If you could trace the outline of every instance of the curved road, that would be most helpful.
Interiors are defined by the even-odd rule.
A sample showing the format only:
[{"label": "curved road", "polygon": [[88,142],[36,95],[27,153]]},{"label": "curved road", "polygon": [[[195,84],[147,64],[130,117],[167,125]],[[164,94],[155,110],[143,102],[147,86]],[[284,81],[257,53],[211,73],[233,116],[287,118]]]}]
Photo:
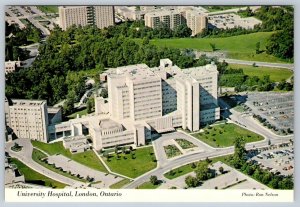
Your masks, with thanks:
[{"label": "curved road", "polygon": [[[161,180],[165,179],[163,175],[165,173],[172,169],[176,168],[180,166],[204,159],[208,157],[210,158],[222,156],[232,154],[234,153],[234,147],[228,147],[226,148],[213,148],[206,151],[196,152],[193,154],[184,155],[168,162],[165,161],[163,166],[158,163],[157,168],[137,178],[131,183],[123,187],[129,189],[137,187],[145,182],[149,181],[151,175],[155,175]],[[231,113],[230,117],[231,121],[245,128],[263,136],[265,139],[261,141],[246,144],[246,150],[264,147],[269,146],[268,141],[271,140],[271,144],[277,144],[290,141],[288,140],[294,137],[293,135],[285,136],[280,136],[275,134],[262,126],[251,117],[240,117],[243,115],[231,109],[230,112]],[[221,103],[224,108],[229,106],[225,103]],[[156,144],[154,142],[153,145],[157,148]],[[185,133],[186,135],[191,136],[189,135]],[[159,157],[158,160],[159,163]]]},{"label": "curved road", "polygon": [[[18,139],[13,142],[6,143],[5,150],[7,152],[8,152],[10,156],[18,159],[21,161],[29,167],[34,170],[41,174],[42,174],[52,179],[71,186],[78,187],[85,185],[87,185],[85,183],[77,181],[72,179],[56,173],[44,167],[37,163],[32,159],[32,155],[33,147],[30,141],[30,139]],[[21,147],[22,145],[24,149],[19,152],[15,152],[11,150],[12,145],[13,146],[14,142],[18,143]]]}]

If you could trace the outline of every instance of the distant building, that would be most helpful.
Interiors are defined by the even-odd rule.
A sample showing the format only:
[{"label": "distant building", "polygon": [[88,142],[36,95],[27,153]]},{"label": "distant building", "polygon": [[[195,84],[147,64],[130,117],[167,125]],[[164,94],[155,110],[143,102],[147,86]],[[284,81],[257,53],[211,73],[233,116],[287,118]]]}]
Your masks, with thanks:
[{"label": "distant building", "polygon": [[5,74],[15,72],[15,70],[19,67],[21,67],[21,61],[5,61]]},{"label": "distant building", "polygon": [[49,115],[48,110],[47,104],[45,100],[40,101],[38,100],[28,100],[16,99],[8,100],[6,97],[5,102],[5,124],[12,129],[14,134],[19,138],[28,138],[33,140],[37,140],[43,142],[49,142],[48,129],[48,125],[56,123],[61,122],[62,119],[61,114],[61,108],[49,108]]},{"label": "distant building", "polygon": [[109,26],[114,25],[114,10],[113,6],[60,6],[59,9],[59,20],[61,28],[64,30],[73,25],[79,26],[94,25],[101,29]]},{"label": "distant building", "polygon": [[198,11],[192,10],[188,10],[183,13],[185,13],[186,23],[188,27],[192,30],[192,36],[194,36],[200,33],[205,29],[206,29],[208,24],[207,21],[207,15],[202,13]]},{"label": "distant building", "polygon": [[204,30],[203,29],[207,28],[207,15],[197,10],[192,7],[179,7],[175,9],[174,8],[168,9],[159,9],[147,11],[143,11],[143,12],[147,12],[144,16],[145,26],[152,27],[150,28],[155,28],[163,24],[170,28],[171,29],[173,29],[182,24],[186,24],[192,31],[192,36],[202,32]]},{"label": "distant building", "polygon": [[156,11],[153,11],[145,14],[144,18],[145,24],[145,26],[152,27],[150,28],[155,28],[163,24],[171,29],[173,29],[182,24],[182,17],[180,12],[176,10],[160,10]]}]

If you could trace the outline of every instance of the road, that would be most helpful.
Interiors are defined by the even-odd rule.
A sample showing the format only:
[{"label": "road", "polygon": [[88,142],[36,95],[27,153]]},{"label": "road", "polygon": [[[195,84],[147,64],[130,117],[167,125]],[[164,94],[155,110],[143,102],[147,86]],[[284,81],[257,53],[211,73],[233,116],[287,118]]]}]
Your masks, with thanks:
[{"label": "road", "polygon": [[[248,8],[246,7],[243,7],[239,8],[231,9],[220,11],[212,12],[208,13],[209,16],[221,14],[230,13],[235,13],[239,11],[240,10],[245,10]],[[250,8],[253,12],[254,11],[260,8],[260,6],[250,6]]]},{"label": "road", "polygon": [[251,61],[239,60],[235,59],[219,58],[219,61],[223,61],[223,60],[228,63],[236,64],[249,65],[253,65],[254,62],[257,66],[270,67],[281,68],[285,68],[290,70],[294,70],[294,64],[277,63],[263,62]]},{"label": "road", "polygon": [[[168,162],[165,161],[163,166],[159,164],[157,168],[137,178],[131,183],[125,186],[124,188],[133,189],[137,187],[145,182],[149,181],[150,176],[154,175],[158,177],[158,179],[163,180],[165,179],[163,175],[165,173],[180,166],[197,161],[205,159],[208,157],[210,158],[222,156],[232,154],[234,153],[234,147],[228,147],[226,148],[214,148],[207,151],[197,152],[193,154],[184,155],[172,160]],[[267,129],[262,126],[251,117],[242,117],[241,118],[242,114],[230,108],[229,116],[231,121],[243,127],[262,135],[265,139],[261,141],[246,144],[246,150],[270,146],[269,145],[269,140],[271,140],[271,144],[277,144],[290,141],[288,140],[293,138],[293,135],[285,136],[280,136],[273,133]],[[221,100],[220,104],[222,108],[229,108],[229,106]],[[191,135],[185,134],[189,136]]]},{"label": "road", "polygon": [[11,142],[6,143],[5,150],[7,152],[8,152],[10,156],[18,159],[32,169],[52,179],[66,184],[74,187],[78,187],[86,185],[85,183],[74,180],[56,173],[44,167],[37,163],[32,159],[32,155],[33,147],[30,141],[30,139],[17,139],[15,142],[16,142],[21,146],[23,146],[23,150],[19,152],[15,152],[11,150],[12,145],[13,146],[14,142]]},{"label": "road", "polygon": [[16,7],[20,13],[24,16],[28,16],[28,21],[30,21],[36,28],[40,29],[43,35],[46,36],[50,35],[50,31],[42,25],[38,22],[40,21],[35,20],[33,16],[34,15],[29,15],[24,9],[19,6],[16,6]]}]

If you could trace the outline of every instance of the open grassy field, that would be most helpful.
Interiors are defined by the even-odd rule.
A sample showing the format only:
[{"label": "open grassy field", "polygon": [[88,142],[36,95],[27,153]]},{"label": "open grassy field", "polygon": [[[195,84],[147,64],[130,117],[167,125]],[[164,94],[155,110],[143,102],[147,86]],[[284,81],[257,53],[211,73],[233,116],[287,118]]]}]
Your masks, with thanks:
[{"label": "open grassy field", "polygon": [[125,178],[124,179],[108,187],[111,189],[120,189],[127,184],[130,183],[130,180]]},{"label": "open grassy field", "polygon": [[135,153],[134,160],[130,154],[120,154],[120,158],[118,159],[116,154],[110,154],[110,158],[107,160],[105,157],[104,159],[109,168],[114,172],[133,178],[137,177],[155,168],[157,164],[156,163],[156,159],[154,162],[153,158],[155,158],[155,153],[154,155],[153,147],[146,147],[142,148],[135,149]]},{"label": "open grassy field", "polygon": [[233,69],[239,69],[239,68],[243,69],[244,73],[249,76],[258,76],[259,78],[263,78],[263,76],[268,75],[269,75],[271,80],[277,82],[281,81],[282,79],[286,79],[290,78],[293,74],[293,73],[291,70],[282,68],[262,67],[255,67],[248,65],[231,64],[230,63],[228,67],[229,67]]},{"label": "open grassy field", "polygon": [[205,127],[204,132],[200,133],[192,134],[194,137],[212,146],[213,147],[227,147],[232,146],[234,145],[234,141],[236,137],[243,137],[246,143],[259,141],[264,139],[263,138],[263,137],[255,133],[241,127],[235,124],[229,123],[231,124],[226,124],[216,125],[212,127],[209,128]]},{"label": "open grassy field", "polygon": [[62,142],[58,142],[50,144],[40,142],[32,140],[31,143],[32,141],[33,146],[34,146],[42,150],[51,155],[57,154],[61,154],[75,161],[93,169],[98,170],[102,172],[107,172],[106,168],[104,166],[95,153],[91,150],[85,152],[73,154],[68,150],[64,148]]},{"label": "open grassy field", "polygon": [[11,163],[15,164],[20,172],[20,173],[24,175],[25,179],[26,182],[35,184],[42,185],[55,188],[63,188],[68,185],[63,183],[56,181],[37,172],[30,168],[22,162],[17,159],[13,158],[10,158]]},{"label": "open grassy field", "polygon": [[[192,164],[188,164],[181,166],[177,168],[173,169],[172,170],[173,173],[171,175],[170,171],[164,174],[164,178],[165,177],[169,179],[173,179],[189,173],[195,170],[195,168],[191,168]],[[228,155],[224,156],[217,157],[210,159],[212,164],[216,162],[220,161],[224,163],[225,163],[225,159],[229,157],[231,155]]]},{"label": "open grassy field", "polygon": [[58,13],[58,6],[49,5],[47,6],[37,6],[39,10],[40,10],[45,13]]},{"label": "open grassy field", "polygon": [[[216,45],[217,50],[226,52],[228,54],[228,58],[247,60],[261,61],[270,62],[283,62],[285,61],[270,55],[269,55],[264,52],[256,55],[256,43],[260,41],[260,50],[264,50],[268,39],[274,32],[258,32],[254,33],[229,37],[207,38],[183,38],[161,39],[154,39],[150,41],[153,44],[162,47],[170,47],[183,49],[186,48],[198,50],[203,51],[212,51],[210,44],[211,43]],[[140,38],[135,40],[138,42],[141,42]]]}]

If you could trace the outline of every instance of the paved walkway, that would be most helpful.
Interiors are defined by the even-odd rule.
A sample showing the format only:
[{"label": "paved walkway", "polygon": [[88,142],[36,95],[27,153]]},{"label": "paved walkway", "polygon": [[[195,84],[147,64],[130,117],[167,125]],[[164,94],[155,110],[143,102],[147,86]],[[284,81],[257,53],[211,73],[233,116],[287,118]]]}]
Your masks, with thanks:
[{"label": "paved walkway", "polygon": [[[6,143],[5,150],[5,151],[9,153],[10,156],[18,159],[32,169],[50,178],[74,187],[83,187],[87,184],[69,178],[56,173],[40,165],[33,160],[32,159],[32,155],[33,147],[29,139],[18,139],[14,141]],[[14,144],[15,142],[19,144],[19,145],[24,147],[23,148],[20,152],[15,152],[11,150],[11,148]]]}]

